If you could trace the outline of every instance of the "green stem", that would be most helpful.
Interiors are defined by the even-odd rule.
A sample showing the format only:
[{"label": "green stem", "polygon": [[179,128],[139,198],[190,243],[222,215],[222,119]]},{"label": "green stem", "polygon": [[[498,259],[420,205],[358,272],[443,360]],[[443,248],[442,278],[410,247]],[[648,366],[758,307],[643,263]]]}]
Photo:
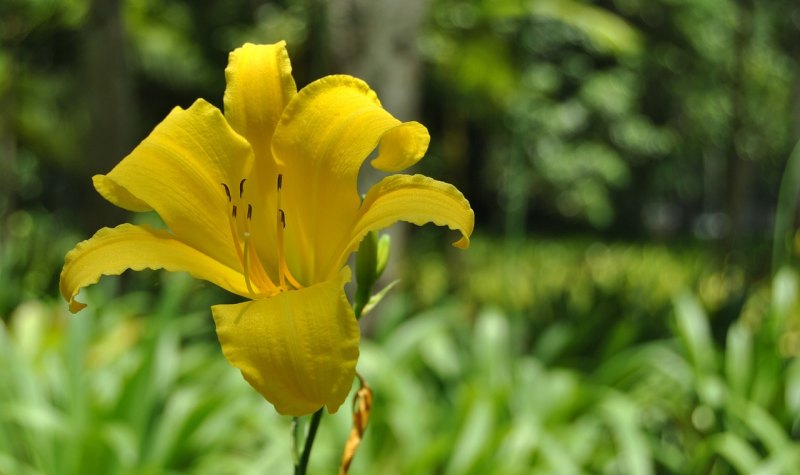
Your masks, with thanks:
[{"label": "green stem", "polygon": [[295,466],[295,475],[305,475],[310,456],[311,451],[316,434],[318,428],[323,414],[324,407],[313,414],[309,427],[308,434],[306,438],[303,451],[298,462]]}]

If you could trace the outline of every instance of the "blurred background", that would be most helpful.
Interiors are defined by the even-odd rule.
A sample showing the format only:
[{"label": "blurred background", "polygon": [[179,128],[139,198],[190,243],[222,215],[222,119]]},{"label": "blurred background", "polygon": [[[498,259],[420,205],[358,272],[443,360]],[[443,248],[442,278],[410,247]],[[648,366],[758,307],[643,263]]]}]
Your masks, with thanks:
[{"label": "blurred background", "polygon": [[[376,392],[372,421],[350,473],[422,474],[687,473],[793,474],[800,465],[800,347],[796,226],[800,152],[792,153],[800,133],[800,7],[792,0],[283,0],[230,0],[203,5],[187,0],[1,0],[0,5],[0,474],[291,473],[289,418],[280,418],[221,356],[208,306],[237,299],[188,276],[146,271],[103,280],[83,293],[91,305],[78,316],[69,315],[56,287],[65,252],[100,227],[153,216],[130,216],[98,197],[89,177],[110,170],[177,105],[187,107],[199,96],[221,107],[227,53],[244,42],[287,41],[298,87],[327,74],[348,73],[366,79],[395,117],[425,123],[432,138],[428,156],[413,170],[456,184],[477,212],[473,246],[465,253],[449,247],[455,236],[434,226],[396,231],[392,275],[402,281],[365,319],[359,369]],[[348,405],[324,420],[311,460],[311,473],[334,473],[351,422]]]}]

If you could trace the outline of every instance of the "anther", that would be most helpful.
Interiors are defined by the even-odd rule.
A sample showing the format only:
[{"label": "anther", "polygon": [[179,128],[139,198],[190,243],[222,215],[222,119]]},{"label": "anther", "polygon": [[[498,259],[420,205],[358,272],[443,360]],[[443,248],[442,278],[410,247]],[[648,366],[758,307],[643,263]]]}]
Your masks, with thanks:
[{"label": "anther", "polygon": [[248,204],[247,219],[247,220],[251,220],[252,214],[252,205],[250,204]]},{"label": "anther", "polygon": [[233,205],[232,210],[232,217],[235,218],[237,217],[237,206],[235,205]]},{"label": "anther", "polygon": [[232,199],[229,188],[225,183],[220,184],[223,186],[228,200],[230,203],[232,200]]},{"label": "anther", "polygon": [[277,189],[280,191],[282,187],[282,174],[278,174],[277,183]]},{"label": "anther", "polygon": [[242,198],[244,186],[246,179],[242,179],[240,182],[239,187],[239,194],[240,198]]},{"label": "anther", "polygon": [[282,225],[283,229],[284,228],[286,227],[285,214],[283,210],[281,209],[278,210],[279,213],[280,221]]}]

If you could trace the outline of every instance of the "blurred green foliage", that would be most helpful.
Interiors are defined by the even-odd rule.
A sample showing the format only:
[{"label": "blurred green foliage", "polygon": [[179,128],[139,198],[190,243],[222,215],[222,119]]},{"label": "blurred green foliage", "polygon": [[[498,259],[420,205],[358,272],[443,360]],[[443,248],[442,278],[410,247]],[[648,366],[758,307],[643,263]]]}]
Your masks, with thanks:
[{"label": "blurred green foliage", "polygon": [[[765,236],[754,224],[763,199],[774,200],[782,164],[794,143],[796,126],[798,10],[791,2],[679,1],[675,0],[595,2],[537,0],[506,0],[484,1],[441,0],[434,2],[432,27],[423,39],[423,51],[434,65],[435,105],[449,112],[444,126],[479,136],[463,137],[441,152],[457,163],[477,148],[490,157],[481,166],[499,196],[503,213],[486,213],[494,226],[513,235],[524,234],[531,217],[604,229],[670,234],[694,230],[703,238],[710,233],[694,220],[696,214],[726,212],[734,229],[710,232],[717,237],[733,232]],[[662,220],[654,216],[653,207],[669,210]]]},{"label": "blurred green foliage", "polygon": [[[574,286],[548,285],[542,274],[523,273],[529,300],[509,300],[506,287],[496,286],[474,293],[488,260],[480,255],[497,243],[477,241],[475,262],[464,263],[466,279],[454,282],[416,281],[410,290],[385,303],[380,317],[365,316],[371,335],[363,342],[359,368],[377,395],[368,435],[355,460],[354,473],[581,473],[789,473],[800,457],[797,429],[800,425],[800,337],[800,279],[795,271],[782,269],[771,284],[753,287],[735,320],[719,338],[701,302],[708,299],[702,263],[687,273],[681,259],[662,254],[660,265],[668,277],[626,282],[642,263],[642,256],[658,255],[659,249],[607,248],[604,272],[592,247],[545,243],[540,248],[570,276]],[[289,421],[278,417],[225,361],[213,339],[206,305],[217,296],[184,275],[162,275],[157,294],[150,289],[112,297],[114,278],[88,292],[90,314],[68,317],[62,304],[31,301],[19,305],[0,333],[0,363],[4,376],[1,384],[0,469],[9,473],[246,473],[290,470]],[[336,464],[349,425],[349,410],[345,408],[325,421],[311,465],[324,473]],[[639,314],[658,330],[646,338],[630,338],[622,345],[613,335],[632,322],[623,316]],[[530,308],[545,308],[560,299],[566,313],[584,321],[530,322],[539,314]],[[502,254],[490,262],[512,267],[519,261],[519,254]],[[604,305],[618,299],[625,307],[615,314]],[[453,285],[452,292],[430,293],[426,288]],[[430,279],[431,267],[414,269],[414,274]],[[693,287],[699,288],[696,295],[672,289]],[[573,359],[577,356],[593,359],[589,364]]]},{"label": "blurred green foliage", "polygon": [[[597,229],[640,236],[693,233],[703,238],[725,238],[734,233],[764,237],[763,211],[773,204],[782,166],[794,142],[796,126],[798,8],[789,0],[769,2],[732,1],[429,0],[425,25],[413,45],[423,65],[424,121],[435,137],[426,167],[452,177],[475,201],[480,222],[519,237],[535,222],[584,230]],[[166,3],[149,0],[56,0],[29,2],[9,1],[0,6],[0,148],[4,149],[2,209],[4,213],[31,202],[86,203],[85,180],[86,175],[107,170],[176,104],[186,106],[199,96],[220,105],[227,52],[243,42],[288,40],[299,85],[305,84],[329,63],[331,46],[325,42],[325,5],[317,0],[232,1],[201,8],[185,0]],[[20,172],[33,169],[59,176],[61,183],[30,190]],[[99,125],[105,109],[124,117],[106,117],[120,135],[109,134]],[[370,19],[355,16],[354,29],[364,28]],[[98,223],[83,216],[85,230],[94,229]]]},{"label": "blurred green foliage", "polygon": [[476,308],[490,307],[501,308],[512,315],[512,333],[521,338],[519,351],[532,353],[547,363],[568,364],[595,367],[599,362],[632,344],[668,335],[667,319],[674,295],[686,289],[695,289],[710,309],[720,311],[742,296],[744,284],[741,270],[731,269],[724,272],[716,269],[710,251],[701,247],[680,249],[659,244],[637,245],[561,238],[557,240],[538,239],[525,245],[507,244],[502,241],[475,239],[469,252],[448,267],[437,253],[420,254],[410,257],[411,266],[403,274],[417,276],[407,284],[419,310],[431,307],[452,295]]},{"label": "blurred green foliage", "polygon": [[[514,331],[514,314],[496,306],[479,307],[470,325],[463,324],[469,307],[461,301],[428,311],[385,331],[374,348],[369,344],[362,365],[367,376],[374,370],[378,406],[397,414],[372,426],[377,435],[366,446],[380,445],[380,454],[398,452],[397,446],[420,455],[401,452],[387,464],[391,473],[729,473],[791,473],[800,455],[797,433],[800,411],[796,393],[800,378],[797,373],[798,278],[796,272],[784,269],[770,286],[755,291],[722,342],[714,341],[707,316],[696,298],[687,293],[676,296],[670,333],[661,338],[630,346],[599,361],[590,372],[546,364],[534,355],[517,352],[526,336]],[[363,467],[384,467],[378,462],[361,460]],[[419,394],[413,389],[420,379],[427,380]],[[551,333],[544,333],[540,340],[559,338]],[[568,331],[580,338],[578,327]]]},{"label": "blurred green foliage", "polygon": [[0,316],[7,316],[21,302],[38,298],[48,295],[55,295],[58,273],[65,254],[80,238],[77,233],[70,232],[64,233],[62,225],[50,215],[39,212],[35,213],[20,210],[7,217],[5,225],[0,232],[0,284]]},{"label": "blurred green foliage", "polygon": [[288,451],[288,423],[266,409],[259,395],[241,383],[241,377],[228,366],[218,349],[208,344],[207,308],[195,314],[184,314],[190,292],[188,276],[164,276],[162,298],[153,301],[152,294],[135,293],[103,302],[103,292],[92,293],[93,310],[79,318],[68,315],[62,305],[27,300],[16,309],[8,326],[0,326],[0,367],[4,373],[0,385],[0,472],[19,474],[50,473],[76,474],[95,473],[255,473],[255,466],[280,464]]}]

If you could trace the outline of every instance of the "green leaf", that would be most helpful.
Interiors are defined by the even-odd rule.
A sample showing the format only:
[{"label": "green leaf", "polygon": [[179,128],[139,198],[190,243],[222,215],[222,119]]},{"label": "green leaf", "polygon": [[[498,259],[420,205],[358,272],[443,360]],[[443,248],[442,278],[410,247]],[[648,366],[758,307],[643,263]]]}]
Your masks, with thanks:
[{"label": "green leaf", "polygon": [[475,324],[473,350],[479,374],[474,375],[486,383],[489,391],[511,386],[511,355],[510,351],[511,345],[510,332],[508,317],[497,309],[489,309],[480,314]]},{"label": "green leaf", "polygon": [[795,418],[800,417],[800,359],[793,359],[786,370],[785,389],[785,401],[787,408]]},{"label": "green leaf", "polygon": [[748,401],[744,401],[737,398],[731,398],[729,406],[732,413],[738,417],[760,440],[764,445],[768,451],[773,452],[784,449],[790,443],[788,435],[778,420],[764,408],[757,404]]},{"label": "green leaf", "polygon": [[727,335],[727,342],[725,352],[725,367],[729,385],[733,391],[743,397],[747,394],[750,384],[752,374],[753,354],[753,340],[751,332],[745,325],[740,322],[735,322],[730,328]]},{"label": "green leaf", "polygon": [[[356,277],[357,287],[354,302],[354,311],[357,318],[362,316],[371,299],[372,289],[384,270],[388,261],[390,245],[390,239],[388,235],[383,235],[379,240],[377,232],[371,231],[364,238],[360,244],[356,257]],[[369,308],[374,307],[377,301]]]},{"label": "green leaf", "polygon": [[621,55],[637,54],[641,51],[643,40],[641,33],[620,16],[606,9],[582,2],[573,0],[531,0],[527,2],[509,0],[502,2],[494,2],[503,6],[489,9],[487,13],[498,18],[532,15],[544,16],[556,19],[574,27],[585,33],[599,50]]},{"label": "green leaf", "polygon": [[654,468],[652,462],[652,457],[646,437],[638,422],[640,418],[639,412],[635,404],[621,395],[615,394],[605,399],[602,405],[603,414],[610,427],[619,451],[618,455],[621,459],[620,472],[636,475],[650,475],[654,473]]},{"label": "green leaf", "polygon": [[372,288],[371,287],[377,279],[377,263],[378,239],[376,231],[371,231],[365,235],[359,246],[356,256],[356,280],[359,286]]},{"label": "green leaf", "polygon": [[678,334],[689,355],[696,372],[701,373],[713,372],[715,368],[714,349],[710,329],[706,315],[695,298],[687,293],[678,296],[675,302],[675,312]]},{"label": "green leaf", "polygon": [[743,439],[737,434],[729,432],[725,432],[714,435],[709,441],[715,451],[736,469],[737,473],[746,474],[752,474],[760,459],[759,455],[748,442]]},{"label": "green leaf", "polygon": [[119,461],[121,466],[129,468],[134,466],[139,460],[140,449],[136,435],[129,426],[122,424],[114,423],[110,423],[101,428],[101,437],[112,450],[114,454]]},{"label": "green leaf", "polygon": [[450,332],[444,331],[438,331],[429,335],[421,342],[419,347],[420,353],[427,365],[433,369],[440,379],[444,381],[452,380],[458,377],[462,369],[462,359],[459,353],[458,348]]},{"label": "green leaf", "polygon": [[391,247],[391,235],[383,233],[378,240],[377,246],[376,261],[377,259],[376,268],[377,278],[380,278],[385,270],[389,260]]},{"label": "green leaf", "polygon": [[757,467],[748,473],[752,475],[777,475],[792,474],[797,472],[798,466],[800,466],[800,448],[796,444],[787,446],[780,450],[773,453]]},{"label": "green leaf", "polygon": [[378,305],[388,293],[390,291],[401,281],[399,279],[393,281],[387,285],[380,291],[378,293],[371,296],[361,312],[362,317],[366,315]]},{"label": "green leaf", "polygon": [[468,473],[477,461],[483,451],[487,450],[489,439],[493,434],[495,423],[495,417],[491,402],[484,397],[476,397],[468,408],[464,425],[461,430],[452,452],[452,457],[444,474],[451,475]]},{"label": "green leaf", "polygon": [[772,295],[773,310],[780,323],[783,322],[788,318],[793,307],[796,305],[798,297],[798,277],[795,271],[788,267],[785,267],[778,270],[773,280]]},{"label": "green leaf", "polygon": [[0,452],[0,473],[6,474],[29,475],[41,475],[41,472],[16,459],[14,455],[6,453]]}]

